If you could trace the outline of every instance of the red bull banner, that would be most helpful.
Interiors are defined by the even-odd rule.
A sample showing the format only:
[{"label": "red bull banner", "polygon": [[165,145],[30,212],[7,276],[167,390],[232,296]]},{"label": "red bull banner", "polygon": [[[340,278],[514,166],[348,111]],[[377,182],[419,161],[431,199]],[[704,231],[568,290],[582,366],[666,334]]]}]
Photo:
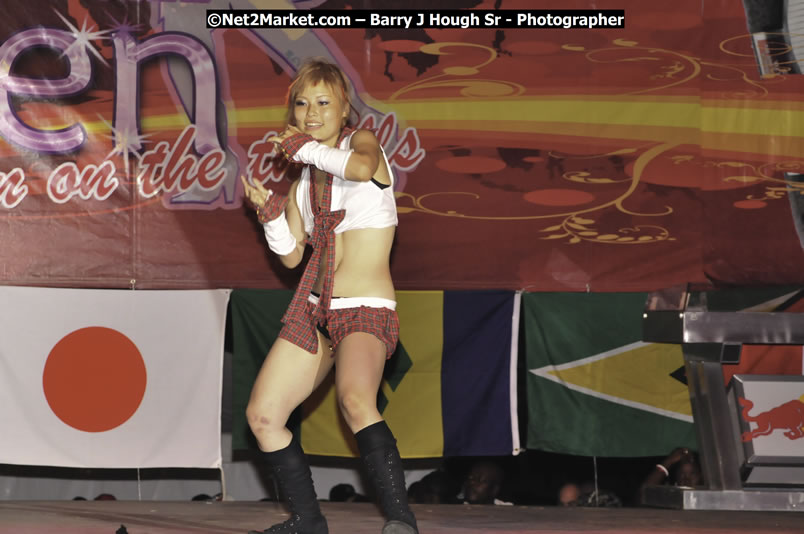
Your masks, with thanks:
[{"label": "red bull banner", "polygon": [[747,485],[781,484],[799,486],[804,482],[804,450],[802,446],[804,435],[804,376],[735,375],[729,385],[732,405],[737,413],[734,421],[737,425],[736,434],[743,477]]},{"label": "red bull banner", "polygon": [[[322,57],[339,65],[353,84],[357,125],[375,130],[394,172],[399,224],[391,270],[398,289],[526,289],[530,291],[646,291],[687,282],[741,285],[804,284],[804,223],[801,219],[804,87],[793,42],[777,54],[757,37],[756,16],[741,0],[682,0],[669,4],[633,0],[601,1],[447,0],[438,7],[448,11],[432,19],[426,2],[353,2],[349,0],[28,0],[6,2],[0,30],[0,224],[4,244],[0,258],[0,283],[19,285],[166,288],[250,287],[275,289],[291,285],[298,273],[285,271],[266,250],[254,214],[244,205],[240,174],[285,193],[293,177],[266,139],[284,127],[286,87],[305,57]],[[365,12],[360,26],[330,25],[315,13]],[[796,33],[783,23],[773,39]],[[209,13],[229,14],[217,24]]]},{"label": "red bull banner", "polygon": [[763,412],[751,413],[754,408],[754,402],[745,398],[738,398],[739,403],[742,407],[741,414],[742,420],[751,425],[753,429],[742,433],[742,442],[751,441],[761,436],[767,436],[773,434],[777,429],[780,434],[789,440],[804,438],[804,393],[798,397],[782,403]]}]

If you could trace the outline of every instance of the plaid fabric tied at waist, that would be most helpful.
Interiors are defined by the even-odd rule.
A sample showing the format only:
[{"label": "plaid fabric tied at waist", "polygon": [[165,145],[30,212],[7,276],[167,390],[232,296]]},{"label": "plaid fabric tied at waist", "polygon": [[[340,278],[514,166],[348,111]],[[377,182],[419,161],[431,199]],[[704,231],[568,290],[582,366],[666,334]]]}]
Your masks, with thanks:
[{"label": "plaid fabric tied at waist", "polygon": [[[309,243],[314,249],[289,307],[282,319],[283,324],[296,324],[297,328],[308,331],[303,348],[309,352],[316,353],[318,349],[317,323],[325,326],[332,296],[332,284],[335,262],[335,229],[345,216],[345,210],[330,211],[333,176],[328,173],[323,193],[321,207],[317,206],[317,198],[314,175],[310,172],[310,191],[309,196],[314,216],[314,227]],[[305,310],[308,297],[313,288],[317,278],[317,270],[320,266],[323,247],[327,247],[326,270],[318,305],[313,315],[313,321],[306,325]],[[299,145],[300,139],[293,139],[306,134],[298,134],[286,140],[289,145]],[[341,140],[353,130],[344,128],[336,146],[340,146]]]}]

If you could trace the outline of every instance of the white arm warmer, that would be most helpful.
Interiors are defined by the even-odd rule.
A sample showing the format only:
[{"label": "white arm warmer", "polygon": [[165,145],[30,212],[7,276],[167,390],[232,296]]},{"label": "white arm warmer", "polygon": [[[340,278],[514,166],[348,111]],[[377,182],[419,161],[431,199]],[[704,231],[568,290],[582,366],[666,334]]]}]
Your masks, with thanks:
[{"label": "white arm warmer", "polygon": [[344,150],[327,146],[315,141],[310,141],[302,146],[298,151],[293,158],[294,161],[312,165],[323,171],[345,180],[345,171],[348,160],[354,150]]},{"label": "white arm warmer", "polygon": [[278,217],[268,222],[263,224],[265,236],[270,249],[278,255],[283,256],[290,254],[296,248],[297,240],[292,234],[283,211]]}]

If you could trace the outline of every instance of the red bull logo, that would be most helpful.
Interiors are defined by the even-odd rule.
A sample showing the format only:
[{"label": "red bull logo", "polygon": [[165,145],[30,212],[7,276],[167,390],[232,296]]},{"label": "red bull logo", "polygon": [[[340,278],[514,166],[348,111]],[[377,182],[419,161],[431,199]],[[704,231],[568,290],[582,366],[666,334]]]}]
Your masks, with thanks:
[{"label": "red bull logo", "polygon": [[804,437],[804,395],[798,398],[785,403],[753,416],[749,414],[755,403],[745,398],[738,398],[738,402],[742,407],[742,418],[748,423],[757,423],[757,428],[742,434],[742,441],[746,442],[758,437],[769,435],[776,430],[785,430],[784,436],[791,440],[798,439]]}]

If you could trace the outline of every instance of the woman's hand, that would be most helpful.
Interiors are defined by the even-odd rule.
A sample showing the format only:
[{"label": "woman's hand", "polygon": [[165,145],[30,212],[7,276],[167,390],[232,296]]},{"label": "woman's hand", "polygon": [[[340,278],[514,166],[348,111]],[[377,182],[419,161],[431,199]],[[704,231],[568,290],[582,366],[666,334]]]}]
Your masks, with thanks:
[{"label": "woman's hand", "polygon": [[288,138],[296,134],[302,133],[300,129],[292,125],[288,125],[283,131],[276,135],[269,137],[267,140],[274,143],[278,146],[284,141]]},{"label": "woman's hand", "polygon": [[259,182],[253,185],[241,174],[241,181],[243,185],[245,195],[250,204],[257,208],[264,206],[268,198],[272,193],[272,191],[267,189]]},{"label": "woman's hand", "polygon": [[250,204],[256,209],[260,222],[264,224],[275,219],[283,214],[289,200],[287,196],[273,193],[273,191],[265,188],[261,183],[251,184],[245,177],[241,175],[245,195]]}]

